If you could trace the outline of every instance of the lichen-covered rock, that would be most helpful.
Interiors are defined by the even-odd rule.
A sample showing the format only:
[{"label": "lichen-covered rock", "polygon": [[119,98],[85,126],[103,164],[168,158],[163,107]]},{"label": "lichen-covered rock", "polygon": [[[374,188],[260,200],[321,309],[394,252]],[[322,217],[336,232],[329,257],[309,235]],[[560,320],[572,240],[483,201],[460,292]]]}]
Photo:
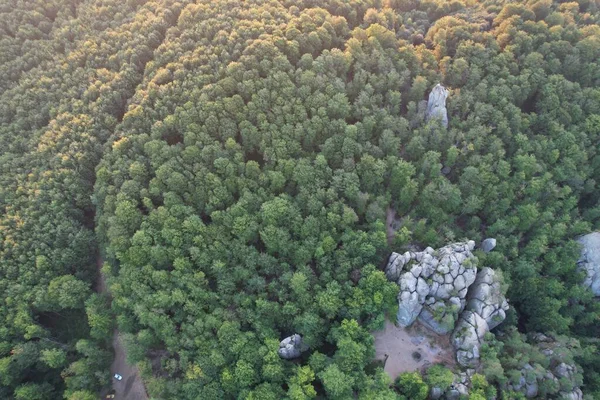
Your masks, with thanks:
[{"label": "lichen-covered rock", "polygon": [[575,388],[573,391],[569,392],[561,392],[559,398],[562,400],[583,400],[583,394],[580,388]]},{"label": "lichen-covered rock", "polygon": [[446,105],[446,100],[448,96],[449,92],[445,87],[438,83],[432,90],[429,95],[427,103],[427,108],[425,116],[427,121],[434,119],[440,119],[444,127],[448,127],[448,119]]},{"label": "lichen-covered rock", "polygon": [[584,281],[584,285],[590,287],[590,288],[595,296],[600,296],[600,232],[595,232],[582,236],[577,240],[582,246],[581,256],[578,262],[578,265],[581,270],[585,272],[586,276]]},{"label": "lichen-covered rock", "polygon": [[485,333],[494,328],[504,320],[506,316],[505,312],[509,307],[501,289],[501,283],[493,270],[486,267],[478,273],[474,283],[469,289],[467,304],[452,336],[452,341],[457,352],[457,362],[463,366],[476,366],[479,358],[479,352]]},{"label": "lichen-covered rock", "polygon": [[299,357],[303,351],[307,349],[300,335],[294,334],[282,340],[279,347],[278,353],[281,358],[287,359],[291,359]]},{"label": "lichen-covered rock", "polygon": [[538,398],[543,388],[555,387],[554,391],[544,393],[544,398],[582,400],[583,394],[579,387],[582,381],[581,373],[576,365],[566,360],[571,358],[564,353],[569,353],[568,348],[572,346],[579,346],[571,341],[558,340],[540,333],[530,334],[531,343],[536,349],[546,356],[549,367],[545,368],[539,364],[525,363],[520,370],[520,376],[514,376],[506,385],[506,390],[523,393],[526,398]]},{"label": "lichen-covered rock", "polygon": [[477,271],[475,258],[471,252],[475,246],[473,240],[465,243],[456,243],[441,248],[436,251],[429,247],[421,252],[407,252],[403,254],[393,253],[390,257],[385,271],[388,279],[396,281],[400,287],[400,291],[398,295],[399,305],[397,317],[398,323],[405,327],[411,325],[421,314],[424,323],[435,331],[441,334],[450,332],[453,328],[458,315],[465,306],[467,289],[475,280]]},{"label": "lichen-covered rock", "polygon": [[486,268],[477,273],[477,260],[473,253],[475,242],[467,242],[450,244],[435,251],[430,247],[421,252],[392,253],[385,270],[386,276],[399,285],[397,322],[400,326],[407,327],[417,319],[425,326],[439,334],[447,334],[453,331],[452,340],[456,350],[457,361],[463,366],[476,366],[479,359],[479,352],[485,333],[494,328],[505,319],[508,304],[502,292],[500,279],[492,269]]},{"label": "lichen-covered rock", "polygon": [[457,362],[463,366],[476,366],[480,357],[479,350],[484,336],[489,330],[487,323],[483,318],[476,313],[471,311],[464,311],[461,315],[451,339],[456,351]]},{"label": "lichen-covered rock", "polygon": [[501,290],[501,283],[497,277],[495,271],[486,267],[478,273],[474,283],[471,287],[468,296],[467,309],[477,313],[487,322],[489,330],[493,329],[503,321],[506,316],[505,312],[509,309],[508,303]]}]

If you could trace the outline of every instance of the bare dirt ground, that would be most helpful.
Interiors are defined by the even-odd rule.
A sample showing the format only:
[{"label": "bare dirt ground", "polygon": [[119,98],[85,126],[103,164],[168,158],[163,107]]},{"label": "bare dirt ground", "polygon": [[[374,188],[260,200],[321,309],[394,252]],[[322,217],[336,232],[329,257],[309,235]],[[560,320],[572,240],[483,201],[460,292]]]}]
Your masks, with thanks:
[{"label": "bare dirt ground", "polygon": [[437,335],[429,331],[416,322],[410,328],[402,328],[397,326],[392,322],[386,320],[384,329],[373,333],[375,339],[376,359],[385,361],[384,371],[393,379],[403,372],[421,370],[421,371],[436,363],[442,363],[450,367],[454,365],[452,348],[447,335]]},{"label": "bare dirt ground", "polygon": [[132,400],[149,400],[142,380],[141,379],[138,369],[135,365],[129,365],[126,360],[126,352],[121,339],[119,332],[115,329],[113,339],[113,348],[115,353],[115,357],[111,366],[111,376],[117,373],[123,376],[123,380],[119,381],[113,378],[113,388],[115,391],[115,399]]},{"label": "bare dirt ground", "polygon": [[386,213],[386,221],[387,239],[388,245],[392,246],[395,235],[394,225],[396,214],[395,210],[394,210],[390,207],[388,207]]},{"label": "bare dirt ground", "polygon": [[[140,376],[138,368],[134,365],[129,365],[126,360],[126,352],[119,331],[115,329],[113,333],[113,338],[112,343],[115,356],[110,368],[112,383],[112,390],[114,390],[115,400],[148,400],[148,396],[145,389],[143,382]],[[100,278],[95,289],[99,292],[107,292],[106,280],[101,271],[103,261],[101,257],[97,257],[97,267]],[[114,379],[115,372],[124,378],[120,381]],[[102,393],[102,399],[107,394]]]}]

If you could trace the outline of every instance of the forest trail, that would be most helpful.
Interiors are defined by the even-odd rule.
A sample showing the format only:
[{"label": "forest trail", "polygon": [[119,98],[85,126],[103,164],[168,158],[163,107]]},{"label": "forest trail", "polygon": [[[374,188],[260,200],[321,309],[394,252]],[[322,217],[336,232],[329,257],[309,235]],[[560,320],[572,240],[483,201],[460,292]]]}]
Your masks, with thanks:
[{"label": "forest trail", "polygon": [[396,232],[394,228],[394,224],[396,216],[396,212],[395,211],[392,207],[388,207],[386,211],[386,231],[387,241],[389,246],[392,246]]},{"label": "forest trail", "polygon": [[[119,331],[116,328],[113,333],[113,338],[112,342],[114,353],[114,359],[111,365],[110,370],[112,385],[115,395],[115,400],[149,400],[146,391],[138,369],[135,365],[129,365],[126,360],[126,351]],[[105,276],[101,272],[103,261],[100,255],[97,256],[97,270],[99,275],[99,279],[96,288],[97,292],[108,293]],[[120,381],[114,379],[115,372],[124,378]]]}]

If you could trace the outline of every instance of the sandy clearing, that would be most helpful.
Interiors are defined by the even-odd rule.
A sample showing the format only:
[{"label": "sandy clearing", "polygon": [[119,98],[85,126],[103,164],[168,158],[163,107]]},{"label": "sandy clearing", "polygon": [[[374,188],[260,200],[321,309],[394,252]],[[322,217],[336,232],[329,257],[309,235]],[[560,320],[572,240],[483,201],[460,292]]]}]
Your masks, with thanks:
[{"label": "sandy clearing", "polygon": [[[400,328],[390,321],[386,320],[384,329],[373,333],[375,339],[376,359],[385,361],[384,371],[393,379],[403,372],[422,370],[436,363],[442,363],[450,367],[454,365],[453,352],[447,335],[437,335],[429,331],[417,322],[408,328]],[[414,352],[420,354],[420,360],[412,356]]]}]

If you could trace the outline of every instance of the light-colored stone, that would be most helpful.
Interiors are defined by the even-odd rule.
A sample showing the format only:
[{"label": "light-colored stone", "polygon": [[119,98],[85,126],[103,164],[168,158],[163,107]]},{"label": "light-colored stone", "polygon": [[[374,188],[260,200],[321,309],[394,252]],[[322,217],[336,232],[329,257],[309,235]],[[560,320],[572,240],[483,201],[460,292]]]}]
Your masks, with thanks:
[{"label": "light-colored stone", "polygon": [[424,279],[420,278],[419,278],[417,282],[417,285],[416,290],[419,296],[423,296],[423,302],[425,301],[425,297],[429,294],[430,287],[429,286]]},{"label": "light-colored stone", "polygon": [[580,388],[577,388],[570,392],[561,392],[559,398],[562,400],[583,400],[583,394]]},{"label": "light-colored stone", "polygon": [[446,106],[446,100],[449,94],[449,92],[445,87],[438,83],[432,90],[429,95],[427,104],[426,117],[426,121],[429,121],[433,119],[439,119],[444,127],[448,127],[448,118]]},{"label": "light-colored stone", "polygon": [[399,304],[397,318],[399,325],[405,327],[410,325],[418,318],[423,325],[439,334],[453,333],[452,338],[457,354],[457,361],[464,366],[477,367],[481,342],[485,333],[499,324],[505,318],[508,305],[501,291],[501,286],[493,270],[486,268],[478,274],[476,265],[477,260],[471,251],[475,248],[474,240],[460,243],[453,243],[436,250],[429,248],[421,252],[416,250],[402,254],[394,253],[389,257],[386,274],[391,281],[395,279],[400,287],[398,298]]},{"label": "light-colored stone", "polygon": [[487,253],[488,252],[492,251],[496,246],[496,239],[494,238],[487,238],[482,242],[481,247],[482,250]]},{"label": "light-colored stone", "polygon": [[532,382],[527,384],[525,390],[525,394],[527,398],[535,398],[538,394],[539,390],[539,386],[536,380]]},{"label": "light-colored stone", "polygon": [[308,350],[299,334],[294,334],[282,340],[279,347],[278,353],[281,358],[287,359],[291,359],[299,357],[303,351]]},{"label": "light-colored stone", "polygon": [[399,294],[399,306],[397,314],[397,320],[400,326],[405,327],[410,326],[416,319],[420,313],[424,305],[419,301],[419,297],[417,292],[410,292],[404,291]]},{"label": "light-colored stone", "polygon": [[582,245],[581,256],[578,262],[578,266],[585,274],[584,285],[589,287],[595,296],[600,296],[600,232],[594,232],[583,236],[576,240]]},{"label": "light-colored stone", "polygon": [[466,309],[461,315],[451,338],[452,343],[457,351],[457,360],[459,364],[465,367],[472,367],[477,366],[479,357],[479,347],[484,336],[488,329],[486,321],[477,314]]},{"label": "light-colored stone", "polygon": [[413,292],[416,290],[417,278],[415,278],[413,274],[409,272],[407,272],[402,274],[399,280],[400,290],[405,291]]}]

